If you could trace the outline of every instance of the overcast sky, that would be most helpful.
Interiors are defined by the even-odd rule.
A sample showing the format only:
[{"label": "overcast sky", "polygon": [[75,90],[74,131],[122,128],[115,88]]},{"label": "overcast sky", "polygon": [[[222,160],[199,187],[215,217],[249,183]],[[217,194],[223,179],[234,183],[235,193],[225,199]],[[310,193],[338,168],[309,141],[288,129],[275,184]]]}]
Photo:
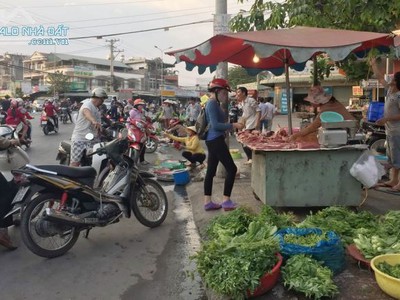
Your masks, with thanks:
[{"label": "overcast sky", "polygon": [[[123,54],[126,59],[132,57],[145,57],[149,59],[160,57],[162,52],[154,47],[155,45],[162,49],[179,49],[194,46],[210,38],[213,34],[213,22],[199,24],[187,25],[166,30],[159,30],[108,37],[102,39],[90,38],[78,40],[70,39],[76,37],[97,36],[101,35],[153,29],[199,22],[213,19],[215,8],[215,0],[86,0],[72,1],[50,0],[19,0],[11,1],[0,1],[0,55],[6,52],[30,55],[35,51],[63,53],[102,58],[107,58],[110,51],[106,39],[120,39],[116,44],[116,48],[125,51],[120,53],[116,60]],[[214,75],[207,72],[201,76],[197,74],[197,68],[190,72],[184,70],[185,64],[181,63],[176,66],[179,71],[180,85],[184,86],[195,85],[199,79],[204,81],[209,79]],[[29,45],[34,38],[49,37],[49,33],[55,39],[68,39],[68,45],[47,46]],[[248,11],[253,1],[238,4],[236,0],[227,0],[229,14],[236,14],[242,9]],[[164,54],[164,61],[171,64],[175,61],[173,57]],[[46,35],[40,35],[43,28]],[[67,40],[58,40],[60,44]]]}]

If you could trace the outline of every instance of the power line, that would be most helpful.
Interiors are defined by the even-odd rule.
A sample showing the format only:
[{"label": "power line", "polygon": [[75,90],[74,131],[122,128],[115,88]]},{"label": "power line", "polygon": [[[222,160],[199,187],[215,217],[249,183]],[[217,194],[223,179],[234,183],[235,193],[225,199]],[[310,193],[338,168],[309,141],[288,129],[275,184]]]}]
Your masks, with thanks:
[{"label": "power line", "polygon": [[171,19],[182,17],[185,17],[193,15],[197,15],[200,13],[198,12],[194,12],[196,13],[182,15],[178,16],[163,17],[151,19],[143,20],[139,20],[127,22],[117,23],[106,24],[96,25],[87,26],[79,27],[71,27],[70,30],[82,29],[91,28],[105,27],[112,26],[123,25],[130,24],[147,22],[154,21],[162,20]]},{"label": "power line", "polygon": [[163,30],[167,31],[171,28],[183,27],[184,26],[200,24],[213,22],[213,20],[204,20],[202,21],[193,22],[189,23],[186,23],[175,25],[160,27],[142,30],[131,31],[127,32],[114,33],[110,34],[104,34],[88,36],[74,37],[69,38],[69,40],[75,40],[91,38],[95,38],[100,39],[104,37],[116,36],[120,35],[124,35],[136,33],[140,33],[152,31]]},{"label": "power line", "polygon": [[[65,20],[56,22],[46,23],[42,23],[42,25],[47,25],[63,23],[70,23],[83,22],[102,21],[106,20],[117,19],[134,18],[140,16],[140,17],[147,16],[160,15],[164,15],[167,13],[164,11],[162,12],[154,13],[142,14],[144,13],[127,16],[112,17],[104,18],[87,19],[79,20]],[[185,9],[178,10],[168,11],[168,13],[182,12],[189,11],[195,11],[198,13],[200,9],[209,9],[212,7],[208,6],[203,6],[205,7],[200,7]],[[206,11],[211,13],[214,11]]]}]

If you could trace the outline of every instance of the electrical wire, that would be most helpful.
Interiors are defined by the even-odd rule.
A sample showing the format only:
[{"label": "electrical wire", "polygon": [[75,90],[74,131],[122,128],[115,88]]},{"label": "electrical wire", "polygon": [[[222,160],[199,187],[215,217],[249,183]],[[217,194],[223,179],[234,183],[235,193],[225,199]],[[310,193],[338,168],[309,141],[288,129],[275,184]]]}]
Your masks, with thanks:
[{"label": "electrical wire", "polygon": [[162,30],[169,30],[170,28],[174,28],[186,26],[191,25],[201,24],[213,22],[212,18],[211,20],[206,20],[194,22],[186,23],[175,25],[160,27],[147,29],[141,30],[132,31],[115,33],[107,34],[103,34],[88,36],[74,37],[70,37],[69,40],[75,40],[91,38],[95,38],[100,39],[104,37],[115,36],[131,34],[136,33],[140,33],[153,31]]}]

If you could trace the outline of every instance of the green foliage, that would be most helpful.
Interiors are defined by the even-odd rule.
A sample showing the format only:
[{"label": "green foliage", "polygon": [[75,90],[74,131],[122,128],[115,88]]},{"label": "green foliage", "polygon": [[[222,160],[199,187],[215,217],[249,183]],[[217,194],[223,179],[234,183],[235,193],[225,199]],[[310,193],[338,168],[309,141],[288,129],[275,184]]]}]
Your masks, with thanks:
[{"label": "green foliage", "polygon": [[23,93],[21,88],[16,88],[15,93],[16,97],[18,98],[22,98],[24,94],[25,93]]},{"label": "green foliage", "polygon": [[49,94],[60,93],[61,93],[69,91],[69,76],[65,75],[61,71],[57,71],[53,73],[49,73],[47,77],[47,80],[50,85],[49,92]]},{"label": "green foliage", "polygon": [[[239,14],[230,21],[230,27],[233,32],[285,28],[293,26],[305,26],[325,28],[330,28],[387,33],[400,27],[400,1],[371,0],[288,0],[278,3],[272,1],[255,0],[248,15]],[[365,63],[357,63],[351,58],[337,64],[346,72],[348,80],[358,80],[367,78],[368,70]],[[247,0],[238,0],[238,3],[251,2]],[[324,74],[324,70],[320,70],[317,75]]]},{"label": "green foliage", "polygon": [[236,87],[240,84],[242,84],[256,81],[256,76],[252,76],[248,75],[245,69],[241,67],[235,66],[237,67],[233,67],[229,68],[228,73],[228,80],[230,85],[232,89],[236,89]]},{"label": "green foliage", "polygon": [[325,297],[331,297],[331,298],[339,293],[338,287],[333,280],[333,272],[327,267],[322,266],[320,262],[304,254],[294,255],[287,260],[285,265],[282,269],[282,275],[284,286],[292,290],[299,292],[304,293],[307,298],[319,299]]},{"label": "green foliage", "polygon": [[[332,70],[333,70],[334,62],[329,59],[330,58],[325,55],[319,55],[317,58],[317,75],[316,73],[317,84],[322,82],[323,81],[325,77],[329,77]],[[311,79],[314,79],[314,67],[311,71],[311,75],[312,73]]]}]

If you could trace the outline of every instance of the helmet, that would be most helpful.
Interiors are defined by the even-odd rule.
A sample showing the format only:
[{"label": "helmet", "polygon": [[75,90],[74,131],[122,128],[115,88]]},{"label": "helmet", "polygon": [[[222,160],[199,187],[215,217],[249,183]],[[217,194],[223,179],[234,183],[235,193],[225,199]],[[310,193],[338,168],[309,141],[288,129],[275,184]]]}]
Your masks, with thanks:
[{"label": "helmet", "polygon": [[220,78],[214,78],[209,84],[208,89],[210,92],[213,91],[218,88],[219,89],[225,89],[229,91],[231,91],[231,89],[227,80]]},{"label": "helmet", "polygon": [[16,99],[12,99],[10,103],[11,107],[16,108],[18,107],[18,101]]},{"label": "helmet", "polygon": [[138,106],[139,105],[145,105],[146,103],[145,101],[139,98],[139,99],[134,100],[133,105],[134,103],[134,107]]},{"label": "helmet", "polygon": [[108,98],[107,94],[104,89],[100,88],[96,88],[92,90],[91,95],[93,97],[104,99]]}]

